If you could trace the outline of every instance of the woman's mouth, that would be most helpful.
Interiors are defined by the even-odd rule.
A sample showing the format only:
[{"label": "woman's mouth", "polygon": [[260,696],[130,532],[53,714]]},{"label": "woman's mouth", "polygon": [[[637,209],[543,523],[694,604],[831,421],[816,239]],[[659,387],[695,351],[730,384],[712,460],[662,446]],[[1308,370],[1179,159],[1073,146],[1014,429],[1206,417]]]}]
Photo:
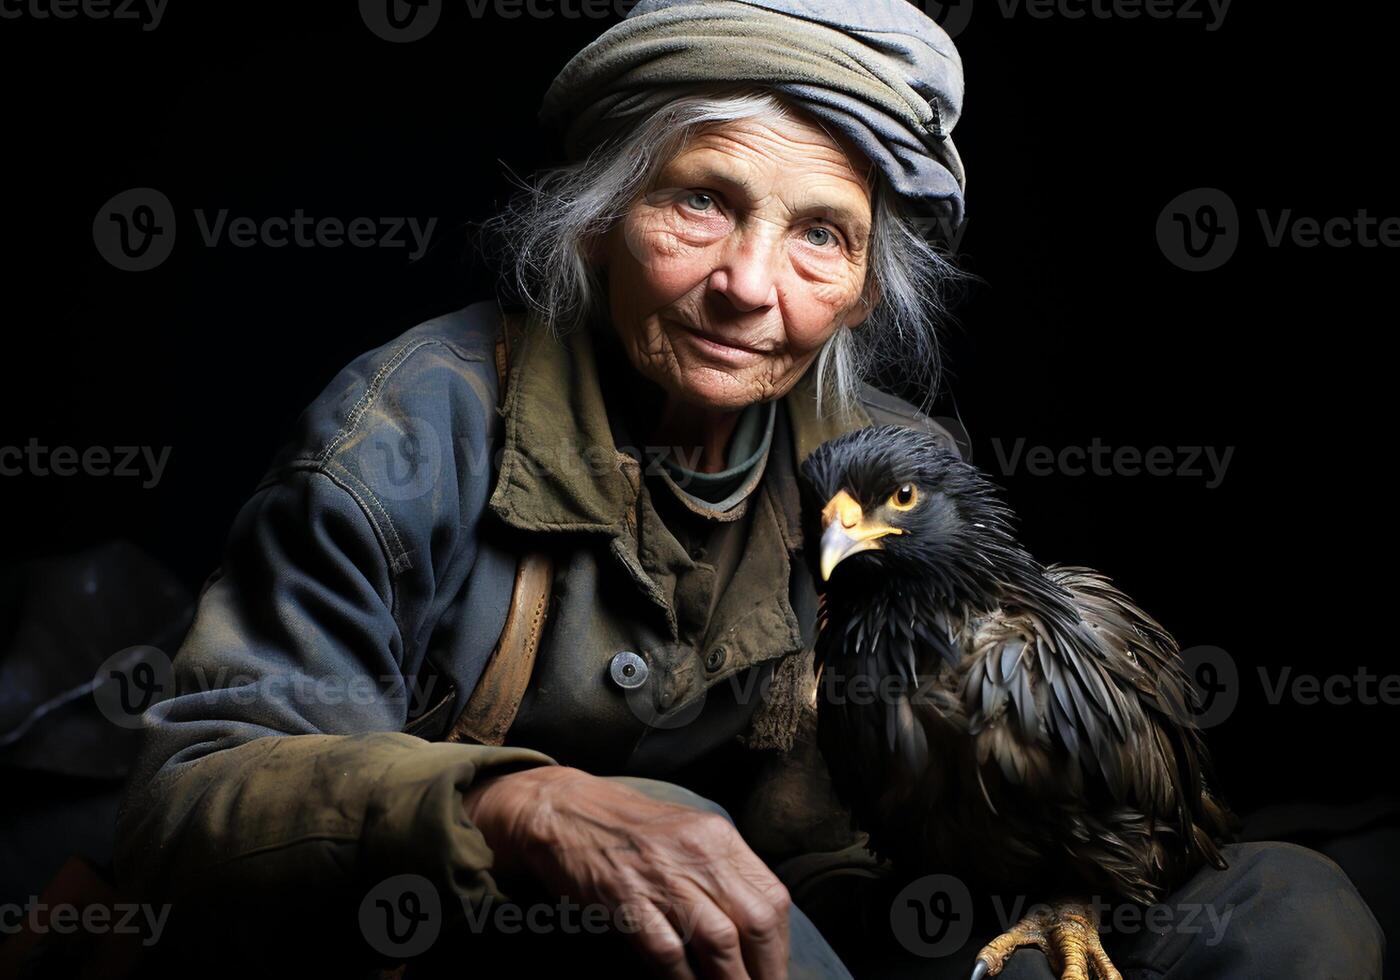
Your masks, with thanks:
[{"label": "woman's mouth", "polygon": [[677,324],[701,354],[712,359],[732,365],[750,364],[767,356],[769,352],[760,348],[744,344],[683,324]]}]

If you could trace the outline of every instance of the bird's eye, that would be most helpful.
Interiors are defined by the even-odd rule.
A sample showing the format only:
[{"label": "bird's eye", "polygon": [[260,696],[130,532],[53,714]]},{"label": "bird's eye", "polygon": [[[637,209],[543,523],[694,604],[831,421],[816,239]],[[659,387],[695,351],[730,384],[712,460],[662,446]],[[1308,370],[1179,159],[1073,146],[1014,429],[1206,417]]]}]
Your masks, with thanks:
[{"label": "bird's eye", "polygon": [[908,510],[913,506],[917,498],[917,489],[913,483],[904,483],[890,496],[890,502],[897,510]]}]

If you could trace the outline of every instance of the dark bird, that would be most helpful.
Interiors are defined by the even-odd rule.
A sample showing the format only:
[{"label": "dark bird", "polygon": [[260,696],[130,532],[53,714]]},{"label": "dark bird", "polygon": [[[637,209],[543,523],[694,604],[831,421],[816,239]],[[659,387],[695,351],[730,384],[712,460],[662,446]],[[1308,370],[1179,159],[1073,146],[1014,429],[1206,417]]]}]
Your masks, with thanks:
[{"label": "dark bird", "polygon": [[1095,899],[1154,904],[1205,864],[1225,868],[1219,845],[1232,836],[1236,819],[1210,789],[1209,758],[1192,714],[1194,699],[1174,638],[1102,575],[1084,567],[1040,564],[1016,541],[1011,514],[986,476],[919,430],[890,425],[859,429],[819,446],[802,465],[807,518],[821,540],[819,555],[818,739],[835,787],[877,855],[912,873],[951,873],[984,895],[1043,896],[1047,904],[982,950],[973,977],[998,973],[1017,945],[1039,945],[1064,976],[1119,978],[1099,942]]}]

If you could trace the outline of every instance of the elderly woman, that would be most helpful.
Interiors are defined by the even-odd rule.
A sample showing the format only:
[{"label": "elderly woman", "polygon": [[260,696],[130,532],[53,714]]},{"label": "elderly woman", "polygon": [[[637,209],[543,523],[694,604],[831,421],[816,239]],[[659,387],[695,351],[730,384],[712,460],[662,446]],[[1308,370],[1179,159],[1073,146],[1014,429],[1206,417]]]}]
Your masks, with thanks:
[{"label": "elderly woman", "polygon": [[[325,957],[349,923],[360,935],[343,954],[452,964],[508,949],[516,969],[568,965],[586,943],[613,943],[662,976],[849,976],[829,939],[859,975],[966,976],[986,932],[941,959],[920,959],[890,935],[881,875],[832,798],[810,740],[815,593],[804,555],[795,467],[822,440],[878,420],[942,431],[912,406],[861,381],[876,366],[930,381],[939,286],[953,273],[917,230],[930,216],[961,220],[963,170],[948,134],[960,114],[961,64],[947,35],[905,2],[648,0],[567,66],[546,97],[545,117],[563,129],[573,163],[542,175],[496,224],[512,304],[482,303],[425,323],[351,363],[313,404],[232,527],[221,569],[205,585],[195,623],[174,661],[176,694],[156,706],[120,819],[118,871],[142,895],[171,901],[195,952],[287,964],[264,945],[287,928]],[[1121,969],[1172,977],[1378,975],[1376,922],[1335,864],[1300,847],[1232,845],[1229,872],[1204,871],[1173,900],[1212,909],[1223,933],[1137,931],[1106,943]],[[536,917],[516,938],[486,911],[523,896],[562,896],[582,910],[572,924]],[[1045,955],[1031,948],[1010,957],[1003,977],[1052,977]],[[244,922],[251,942],[209,944],[208,927],[235,936]],[[588,911],[601,911],[609,927],[590,935]]]}]

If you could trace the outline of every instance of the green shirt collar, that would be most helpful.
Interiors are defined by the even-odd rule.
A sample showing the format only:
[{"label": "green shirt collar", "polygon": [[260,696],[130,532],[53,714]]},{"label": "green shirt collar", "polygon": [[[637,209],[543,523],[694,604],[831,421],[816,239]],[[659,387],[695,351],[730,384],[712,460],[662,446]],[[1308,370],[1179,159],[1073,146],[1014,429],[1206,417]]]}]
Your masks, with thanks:
[{"label": "green shirt collar", "polygon": [[661,459],[673,487],[703,509],[724,512],[734,506],[752,491],[755,477],[760,478],[772,439],[777,402],[751,404],[741,413],[728,447],[726,469],[713,473],[700,472],[683,466],[668,456]]},{"label": "green shirt collar", "polygon": [[[507,524],[528,531],[601,531],[616,536],[631,530],[642,471],[636,458],[616,449],[599,383],[595,340],[585,327],[558,340],[548,328],[528,326],[512,357],[505,407],[505,430],[500,473],[489,507]],[[818,445],[844,432],[870,425],[872,420],[859,404],[849,418],[816,414],[815,369],[811,367],[782,400],[791,426],[794,464],[798,466]]]}]

